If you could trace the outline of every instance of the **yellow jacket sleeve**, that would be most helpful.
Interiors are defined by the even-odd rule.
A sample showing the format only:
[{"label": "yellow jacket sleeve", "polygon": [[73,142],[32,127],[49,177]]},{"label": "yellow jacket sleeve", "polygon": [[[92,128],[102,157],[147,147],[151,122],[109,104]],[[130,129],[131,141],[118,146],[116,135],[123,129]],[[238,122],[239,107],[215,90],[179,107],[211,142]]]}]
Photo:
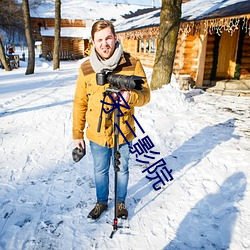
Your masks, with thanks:
[{"label": "yellow jacket sleeve", "polygon": [[144,84],[142,86],[142,90],[138,90],[134,89],[130,91],[130,98],[128,102],[128,103],[130,107],[135,106],[139,107],[144,105],[148,103],[150,100],[150,90],[147,82],[146,75],[140,61],[138,60],[137,60],[135,69],[134,74],[134,75],[143,77]]},{"label": "yellow jacket sleeve", "polygon": [[81,69],[80,67],[76,86],[75,95],[73,103],[73,132],[72,130],[73,135],[73,139],[83,139],[84,135],[83,131],[85,127],[86,119],[86,115],[88,103],[88,99],[87,95],[86,88],[85,78]]}]

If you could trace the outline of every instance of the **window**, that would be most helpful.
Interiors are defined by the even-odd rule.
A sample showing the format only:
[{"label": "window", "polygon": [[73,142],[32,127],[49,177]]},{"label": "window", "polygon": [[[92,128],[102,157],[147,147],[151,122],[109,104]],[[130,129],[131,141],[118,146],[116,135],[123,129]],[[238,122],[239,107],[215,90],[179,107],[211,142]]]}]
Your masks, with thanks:
[{"label": "window", "polygon": [[157,39],[153,38],[141,38],[143,39],[138,39],[137,42],[137,52],[140,53],[155,53],[155,40]]}]

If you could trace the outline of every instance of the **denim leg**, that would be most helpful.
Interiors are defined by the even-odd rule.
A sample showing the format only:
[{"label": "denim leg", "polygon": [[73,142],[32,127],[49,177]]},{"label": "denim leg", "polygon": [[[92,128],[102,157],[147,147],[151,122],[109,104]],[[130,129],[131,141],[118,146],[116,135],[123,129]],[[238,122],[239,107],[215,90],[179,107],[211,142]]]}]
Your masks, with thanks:
[{"label": "denim leg", "polygon": [[128,182],[129,178],[129,172],[128,165],[130,152],[129,151],[129,146],[130,144],[131,146],[131,141],[129,145],[127,143],[123,144],[119,146],[119,150],[121,155],[120,162],[121,163],[119,166],[120,170],[118,173],[118,189],[117,200],[121,202],[125,202],[126,197],[127,193]]},{"label": "denim leg", "polygon": [[112,150],[107,147],[104,147],[90,141],[90,145],[91,151],[93,157],[94,165],[94,174],[95,178],[96,192],[97,202],[101,202],[105,204],[109,203],[108,202],[109,188],[109,171],[111,154]]}]

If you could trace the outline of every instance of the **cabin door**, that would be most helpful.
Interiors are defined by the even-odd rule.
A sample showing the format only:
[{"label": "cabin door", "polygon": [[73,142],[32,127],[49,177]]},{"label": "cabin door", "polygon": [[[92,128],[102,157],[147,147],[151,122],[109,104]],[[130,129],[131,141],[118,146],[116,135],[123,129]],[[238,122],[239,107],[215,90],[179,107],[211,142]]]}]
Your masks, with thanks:
[{"label": "cabin door", "polygon": [[221,37],[219,47],[218,63],[217,66],[216,78],[221,78],[219,79],[226,78],[233,78],[234,76],[236,64],[236,60],[238,47],[239,31],[240,30],[236,30],[233,34],[232,37],[229,32],[225,31],[221,34]]}]

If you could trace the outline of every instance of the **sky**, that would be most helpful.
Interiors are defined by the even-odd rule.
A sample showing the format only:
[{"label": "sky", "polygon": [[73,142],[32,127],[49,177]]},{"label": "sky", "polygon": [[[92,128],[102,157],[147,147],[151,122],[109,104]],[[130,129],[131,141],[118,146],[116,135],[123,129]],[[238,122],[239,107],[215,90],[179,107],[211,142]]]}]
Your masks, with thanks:
[{"label": "sky", "polygon": [[[119,228],[113,239],[109,238],[111,232],[114,215],[114,171],[110,168],[110,185],[109,208],[97,222],[90,222],[86,217],[95,204],[95,188],[93,172],[93,161],[88,142],[86,138],[86,155],[79,163],[74,163],[72,159],[73,144],[71,131],[72,127],[72,106],[78,69],[84,60],[61,62],[59,70],[53,71],[53,64],[36,55],[35,74],[25,75],[27,62],[20,61],[20,67],[9,72],[0,69],[0,250],[49,250],[90,250],[94,249],[149,250],[169,250],[218,249],[241,250],[250,249],[250,212],[249,208],[250,200],[250,98],[210,94],[198,89],[179,90],[178,81],[173,77],[170,84],[151,92],[151,101],[145,106],[136,108],[135,116],[146,133],[144,135],[137,127],[134,143],[148,135],[155,145],[154,150],[160,153],[159,159],[164,159],[168,170],[172,170],[173,181],[163,182],[157,192],[153,187],[154,181],[149,181],[146,177],[147,173],[143,172],[155,159],[148,163],[138,162],[135,156],[131,155],[129,166],[130,176],[126,204],[129,213],[128,220],[123,222],[124,228]],[[152,69],[145,68],[149,84],[151,79]],[[16,53],[24,53],[16,48]]]}]

